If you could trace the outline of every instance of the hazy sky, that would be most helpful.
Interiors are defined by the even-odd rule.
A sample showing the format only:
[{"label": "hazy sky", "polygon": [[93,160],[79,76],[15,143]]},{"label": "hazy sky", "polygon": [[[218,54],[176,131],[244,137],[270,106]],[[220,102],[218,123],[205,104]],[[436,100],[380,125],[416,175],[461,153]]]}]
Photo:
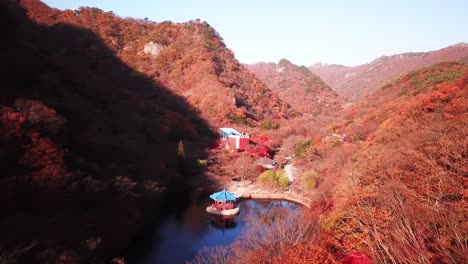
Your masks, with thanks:
[{"label": "hazy sky", "polygon": [[354,1],[272,0],[105,0],[42,0],[50,6],[62,9],[70,9],[84,6],[97,7],[105,11],[112,11],[122,17],[148,18],[157,22],[167,20],[182,22],[198,18],[209,23],[219,32],[228,47],[233,50],[239,60],[244,63],[254,63],[259,61],[277,62],[284,57],[297,64],[308,65],[318,62],[352,65],[367,63],[380,56],[413,51],[425,51],[438,49],[461,42],[468,42],[468,0],[368,0]]}]

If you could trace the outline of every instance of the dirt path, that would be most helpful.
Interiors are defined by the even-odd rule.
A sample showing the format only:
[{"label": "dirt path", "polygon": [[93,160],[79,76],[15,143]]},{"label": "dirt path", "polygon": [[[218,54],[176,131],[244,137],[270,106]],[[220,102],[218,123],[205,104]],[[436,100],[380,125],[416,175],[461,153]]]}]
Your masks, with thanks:
[{"label": "dirt path", "polygon": [[293,169],[294,169],[292,165],[293,164],[290,164],[286,165],[284,169],[286,173],[290,183],[294,182]]}]

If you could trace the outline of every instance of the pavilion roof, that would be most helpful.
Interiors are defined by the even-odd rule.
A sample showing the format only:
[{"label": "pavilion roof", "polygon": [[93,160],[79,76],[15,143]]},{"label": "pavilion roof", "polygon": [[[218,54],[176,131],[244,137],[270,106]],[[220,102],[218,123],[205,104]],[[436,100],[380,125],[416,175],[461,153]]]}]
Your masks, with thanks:
[{"label": "pavilion roof", "polygon": [[210,198],[217,201],[224,201],[222,202],[231,201],[236,201],[238,197],[232,193],[229,192],[224,189],[223,190],[223,191],[212,193],[214,194],[210,195]]}]

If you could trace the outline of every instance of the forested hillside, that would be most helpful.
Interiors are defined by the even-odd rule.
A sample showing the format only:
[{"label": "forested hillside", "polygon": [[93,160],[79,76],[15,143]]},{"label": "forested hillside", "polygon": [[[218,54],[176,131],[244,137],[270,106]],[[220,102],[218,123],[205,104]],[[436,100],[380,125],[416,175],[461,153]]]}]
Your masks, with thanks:
[{"label": "forested hillside", "polygon": [[[324,147],[324,142],[310,146],[315,154],[310,166],[317,171],[318,193],[325,197],[315,202],[315,209],[321,212],[318,218],[323,245],[328,245],[328,251],[338,256],[343,254],[363,263],[466,263],[467,206],[466,179],[468,172],[466,164],[468,156],[468,68],[467,64],[444,63],[412,72],[382,87],[347,110],[342,121],[330,126],[328,130],[347,135],[342,142],[336,142],[330,147]],[[300,248],[312,247],[306,241],[303,246],[289,254],[292,260],[304,251]],[[315,258],[318,253],[308,255],[311,261]]]},{"label": "forested hillside", "polygon": [[335,239],[343,245],[351,243],[354,247],[369,251],[377,262],[413,263],[418,262],[445,263],[466,263],[466,238],[467,201],[466,191],[468,131],[468,67],[462,64],[444,63],[410,73],[384,87],[364,100],[363,104],[358,105],[359,109],[350,110],[348,117],[341,129],[352,134],[361,126],[375,127],[375,131],[368,131],[366,146],[354,156],[347,170],[343,171],[343,179],[335,194],[338,202],[335,211],[321,221],[325,230],[333,230]]},{"label": "forested hillside", "polygon": [[292,109],[235,59],[232,51],[227,48],[218,33],[208,23],[197,20],[181,23],[173,23],[169,21],[158,23],[152,21],[118,17],[111,12],[104,12],[96,8],[82,7],[75,11],[69,10],[61,11],[48,8],[36,0],[24,0],[29,16],[40,23],[51,24],[67,23],[82,28],[90,30],[99,36],[104,42],[117,56],[134,69],[134,74],[142,74],[157,81],[177,94],[183,96],[204,117],[210,122],[215,125],[225,122],[258,124],[262,119],[277,115],[287,118],[297,115]]},{"label": "forested hillside", "polygon": [[307,67],[295,65],[283,58],[279,63],[259,63],[246,66],[251,70],[273,91],[278,93],[280,97],[290,104],[293,108],[302,113],[316,116],[321,114],[330,116],[337,115],[339,110],[342,108],[343,100],[327,85],[316,75],[310,71]]},{"label": "forested hillside", "polygon": [[[66,257],[76,262],[99,262],[112,256],[127,246],[143,217],[147,199],[165,189],[182,186],[200,172],[195,160],[206,158],[205,150],[214,143],[216,138],[208,124],[184,98],[126,64],[93,31],[67,24],[47,23],[53,18],[44,12],[39,24],[27,16],[27,11],[15,1],[7,1],[0,4],[0,17],[4,38],[0,45],[2,86],[0,100],[0,190],[2,216],[0,220],[0,258],[7,263],[16,259],[23,263],[39,262],[48,263]],[[33,12],[41,12],[42,2],[28,2],[38,4]],[[185,148],[183,157],[178,149],[181,142]],[[49,14],[56,11],[44,7]]]},{"label": "forested hillside", "polygon": [[[381,263],[466,263],[467,207],[466,178],[468,171],[466,164],[468,154],[468,65],[455,63],[444,63],[412,72],[387,84],[347,109],[341,120],[313,134],[289,135],[283,138],[283,149],[292,144],[296,155],[293,165],[302,172],[299,181],[288,187],[312,199],[311,209],[298,216],[284,216],[281,211],[275,211],[264,218],[264,226],[255,228],[227,251],[219,248],[200,256],[198,260],[224,256],[228,263]],[[259,228],[266,235],[259,240],[256,236]],[[347,135],[340,140],[331,133]]]},{"label": "forested hillside", "polygon": [[[184,23],[161,22],[119,17],[112,13],[89,7],[61,11],[49,7],[38,0],[0,1],[0,18],[3,36],[0,46],[0,70],[3,84],[0,93],[0,263],[125,263],[126,252],[146,221],[155,226],[162,208],[160,201],[171,191],[235,185],[277,198],[293,198],[310,206],[297,215],[288,215],[282,210],[270,210],[244,232],[234,244],[203,252],[193,261],[222,260],[226,263],[467,263],[468,91],[468,66],[463,62],[467,44],[459,44],[439,51],[381,58],[368,65],[357,66],[351,73],[346,66],[315,66],[317,75],[284,59],[277,63],[262,63],[246,66],[240,64],[215,30],[205,22],[195,20]],[[251,135],[245,151],[227,150],[218,140],[215,127],[238,126]],[[274,169],[264,168],[254,161],[274,159]],[[339,94],[356,99],[347,102]],[[454,62],[432,63],[446,60],[458,60]]]}]

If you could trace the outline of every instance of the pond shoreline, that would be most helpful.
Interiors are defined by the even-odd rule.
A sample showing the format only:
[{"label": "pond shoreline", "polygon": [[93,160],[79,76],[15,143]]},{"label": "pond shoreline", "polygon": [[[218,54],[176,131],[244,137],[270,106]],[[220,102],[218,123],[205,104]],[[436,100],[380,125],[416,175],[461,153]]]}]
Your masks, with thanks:
[{"label": "pond shoreline", "polygon": [[[235,182],[224,185],[225,189],[233,193],[239,197],[246,199],[271,200],[282,200],[291,202],[299,204],[310,209],[312,200],[309,198],[292,190],[286,191],[270,190],[259,187],[251,181],[247,182]],[[210,186],[202,186],[197,189],[209,190],[211,191],[219,189],[221,185],[214,185]]]},{"label": "pond shoreline", "polygon": [[304,207],[311,208],[309,199],[308,199],[301,197],[298,198],[287,195],[280,193],[243,193],[240,197],[245,199],[264,200],[282,200],[291,202],[299,204]]}]

